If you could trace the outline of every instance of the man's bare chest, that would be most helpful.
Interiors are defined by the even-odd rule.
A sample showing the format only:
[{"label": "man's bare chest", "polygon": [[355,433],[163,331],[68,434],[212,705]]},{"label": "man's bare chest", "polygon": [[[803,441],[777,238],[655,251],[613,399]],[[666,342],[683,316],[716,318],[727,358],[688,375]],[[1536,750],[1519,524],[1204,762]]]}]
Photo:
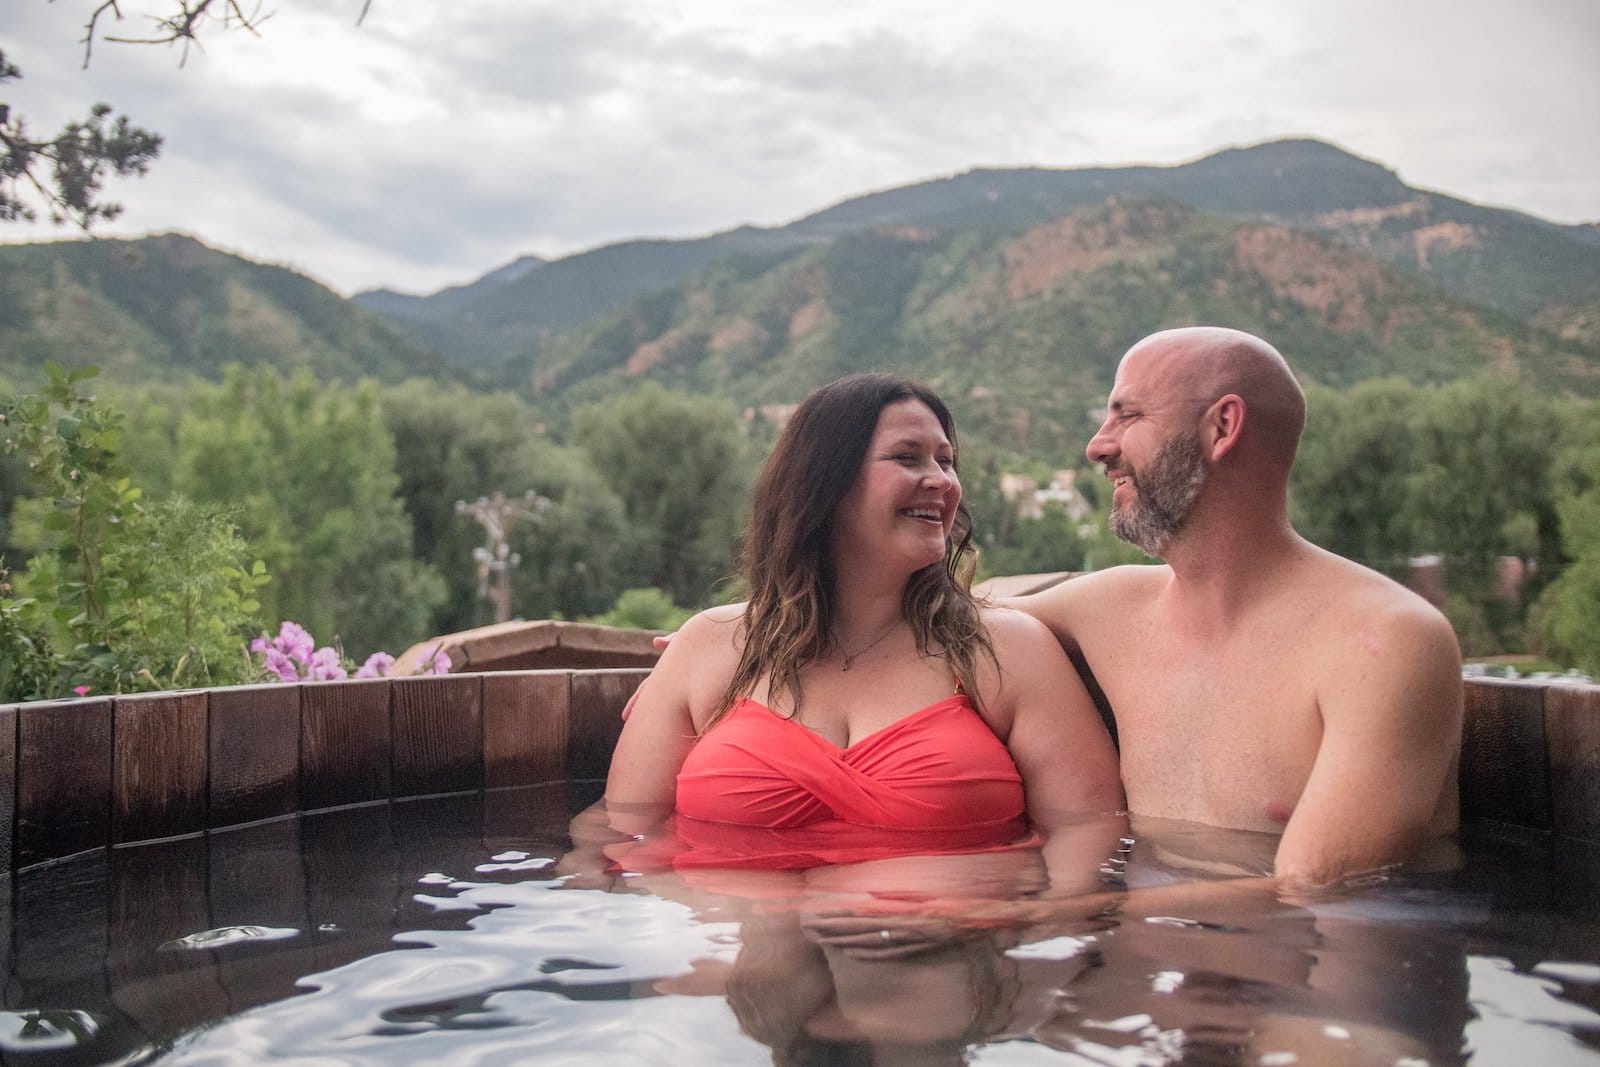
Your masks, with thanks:
[{"label": "man's bare chest", "polygon": [[1118,728],[1123,777],[1132,811],[1144,814],[1252,829],[1282,828],[1304,788],[1321,741],[1321,722],[1310,671],[1291,643],[1272,635],[1225,642],[1183,642],[1149,631],[1131,640],[1085,644],[1084,652],[1113,710]]}]

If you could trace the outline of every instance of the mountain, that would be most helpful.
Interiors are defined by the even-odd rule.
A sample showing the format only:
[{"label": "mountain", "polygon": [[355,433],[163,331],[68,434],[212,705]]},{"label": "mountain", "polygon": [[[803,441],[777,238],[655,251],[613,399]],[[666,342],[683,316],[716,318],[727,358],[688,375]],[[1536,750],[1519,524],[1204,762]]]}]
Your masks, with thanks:
[{"label": "mountain", "polygon": [[412,376],[458,376],[429,348],[396,332],[382,319],[299,273],[213,250],[193,238],[172,234],[135,240],[90,240],[0,247],[0,373],[24,382],[49,358],[68,366],[96,363],[112,378],[216,377],[226,363],[309,369],[321,378],[353,379],[367,375],[390,381]]},{"label": "mountain", "polygon": [[1171,201],[1109,199],[1025,226],[867,224],[780,255],[723,259],[678,285],[632,300],[589,324],[511,358],[505,367],[555,410],[603,396],[636,378],[728,396],[753,407],[794,402],[813,386],[849,371],[888,367],[929,381],[959,409],[964,424],[996,444],[1040,454],[1074,450],[1088,434],[1091,405],[1105,393],[1121,351],[1155,328],[1197,322],[1224,323],[1255,331],[1277,343],[1305,379],[1336,385],[1388,375],[1435,383],[1486,372],[1550,389],[1600,394],[1600,360],[1593,348],[1510,314],[1460,300],[1426,277],[1388,264],[1357,247],[1286,225],[1205,212]]},{"label": "mountain", "polygon": [[[362,306],[390,317],[391,324],[434,346],[447,360],[460,366],[479,367],[503,363],[507,353],[532,349],[558,333],[583,325],[630,299],[674,285],[713,263],[732,256],[781,252],[809,243],[806,238],[749,226],[692,241],[638,240],[611,245],[544,264],[537,272],[496,284],[472,283],[473,295],[462,300],[451,290],[412,300],[404,316],[418,326],[392,316],[383,290],[357,294],[353,299]],[[485,277],[491,278],[508,269],[503,267]]]},{"label": "mountain", "polygon": [[[458,366],[483,366],[531,356],[551,340],[635,299],[685,282],[714,263],[734,258],[777,259],[852,234],[887,227],[929,228],[944,233],[973,229],[1015,234],[1109,199],[1168,201],[1206,212],[1309,232],[1428,282],[1454,297],[1580,340],[1594,337],[1594,305],[1600,298],[1600,225],[1560,226],[1518,212],[1489,208],[1407,186],[1388,168],[1316,140],[1288,140],[1222,151],[1185,165],[1110,168],[982,170],[857,197],[774,230],[745,227],[697,240],[626,242],[571,256],[467,296],[458,289],[418,299],[429,309],[425,339]],[[380,294],[360,294],[356,301],[385,312]],[[393,319],[399,329],[418,329]]]},{"label": "mountain", "polygon": [[448,317],[486,294],[523,277],[547,263],[545,259],[532,255],[525,255],[467,284],[452,286],[427,296],[419,296],[388,289],[370,290],[359,295],[359,303],[371,310],[390,316],[408,318],[423,322],[437,321]]},{"label": "mountain", "polygon": [[644,379],[729,397],[752,409],[792,403],[821,382],[851,370],[892,366],[941,388],[969,427],[998,444],[1037,454],[1076,450],[1121,350],[1147,331],[1188,322],[1219,322],[1254,330],[1278,344],[1305,378],[1339,386],[1379,375],[1433,383],[1486,372],[1546,389],[1600,396],[1600,226],[1564,226],[1411,188],[1385,167],[1316,141],[1287,141],[1225,151],[1176,167],[982,170],[851,199],[780,228],[739,228],[699,240],[634,240],[551,261],[526,256],[470,283],[422,297],[382,290],[348,301],[295,272],[221,253],[183,236],[0,247],[0,375],[27,381],[44,359],[100,363],[112,377],[214,376],[225,362],[308,368],[323,378],[461,376],[522,389],[557,428],[574,406]]}]

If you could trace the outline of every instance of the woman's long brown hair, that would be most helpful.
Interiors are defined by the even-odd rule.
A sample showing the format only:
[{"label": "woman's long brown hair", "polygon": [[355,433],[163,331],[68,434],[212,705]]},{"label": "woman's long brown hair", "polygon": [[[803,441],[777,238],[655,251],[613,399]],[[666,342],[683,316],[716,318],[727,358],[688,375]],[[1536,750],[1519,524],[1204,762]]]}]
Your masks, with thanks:
[{"label": "woman's long brown hair", "polygon": [[[741,554],[741,571],[749,594],[741,624],[744,642],[738,666],[717,708],[702,730],[709,730],[766,675],[772,691],[787,693],[799,707],[802,670],[835,648],[831,622],[835,599],[835,577],[830,551],[835,512],[857,478],[883,408],[908,399],[922,402],[935,414],[959,461],[955,425],[946,404],[927,387],[893,375],[861,374],[844,377],[813,392],[793,414],[757,479]],[[972,520],[964,504],[959,505],[943,559],[912,574],[902,597],[902,618],[910,624],[921,655],[942,654],[969,698],[977,701],[976,668],[980,652],[994,660],[993,649],[966,582],[972,543]]]}]

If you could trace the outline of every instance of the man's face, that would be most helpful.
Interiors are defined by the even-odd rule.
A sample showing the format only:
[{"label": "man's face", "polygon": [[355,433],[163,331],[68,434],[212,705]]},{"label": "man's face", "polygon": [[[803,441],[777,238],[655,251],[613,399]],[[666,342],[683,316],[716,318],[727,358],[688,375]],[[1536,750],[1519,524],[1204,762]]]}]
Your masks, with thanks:
[{"label": "man's face", "polygon": [[1205,482],[1206,472],[1199,436],[1192,432],[1174,434],[1160,446],[1148,464],[1136,468],[1124,454],[1107,466],[1107,475],[1115,485],[1109,526],[1116,536],[1133,544],[1152,557],[1159,557],[1173,536],[1180,531]]},{"label": "man's face", "polygon": [[1106,419],[1086,448],[1087,458],[1102,465],[1113,486],[1110,525],[1115,535],[1158,557],[1183,526],[1205,481],[1207,469],[1195,420],[1198,414],[1196,390],[1162,353],[1136,349],[1123,359],[1109,401]]}]

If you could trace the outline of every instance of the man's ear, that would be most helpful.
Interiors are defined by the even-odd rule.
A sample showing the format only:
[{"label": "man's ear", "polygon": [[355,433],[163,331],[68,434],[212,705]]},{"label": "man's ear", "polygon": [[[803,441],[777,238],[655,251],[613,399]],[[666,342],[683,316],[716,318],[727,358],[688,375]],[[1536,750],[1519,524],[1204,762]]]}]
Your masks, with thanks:
[{"label": "man's ear", "polygon": [[1206,412],[1202,425],[1202,436],[1203,442],[1214,462],[1238,447],[1247,419],[1247,408],[1244,400],[1236,394],[1229,393],[1217,399]]}]

